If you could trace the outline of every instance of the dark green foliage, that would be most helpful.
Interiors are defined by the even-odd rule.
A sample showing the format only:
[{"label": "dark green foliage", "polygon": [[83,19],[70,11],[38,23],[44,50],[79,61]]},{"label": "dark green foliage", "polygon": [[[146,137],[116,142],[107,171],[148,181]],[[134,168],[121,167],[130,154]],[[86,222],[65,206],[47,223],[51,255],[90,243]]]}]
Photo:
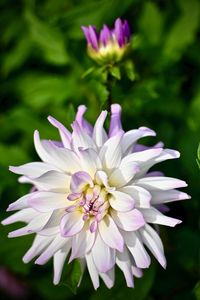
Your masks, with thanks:
[{"label": "dark green foliage", "polygon": [[[5,210],[8,204],[27,192],[29,188],[18,184],[17,177],[8,171],[8,165],[17,165],[38,159],[34,151],[32,135],[35,128],[41,132],[42,139],[58,139],[57,131],[45,120],[50,114],[70,128],[78,104],[88,105],[87,119],[94,122],[102,107],[107,107],[108,90],[105,85],[106,73],[105,69],[100,69],[88,57],[86,51],[86,42],[79,26],[93,24],[99,29],[105,22],[111,26],[117,17],[128,19],[133,33],[132,48],[127,59],[120,67],[111,67],[110,72],[113,77],[112,84],[112,98],[123,106],[123,125],[126,130],[143,126],[149,126],[157,132],[157,138],[153,140],[149,138],[143,141],[152,144],[162,140],[167,148],[178,149],[182,154],[180,160],[164,163],[158,166],[167,175],[187,180],[189,186],[187,192],[192,196],[191,200],[171,205],[171,215],[184,220],[176,229],[161,228],[168,265],[164,272],[157,262],[144,272],[144,279],[135,279],[135,290],[127,289],[122,274],[117,270],[116,286],[110,291],[103,284],[97,292],[93,290],[88,273],[84,274],[80,287],[76,291],[76,286],[81,274],[79,262],[66,266],[61,283],[57,288],[52,285],[52,262],[44,266],[36,266],[32,263],[26,265],[22,263],[22,257],[32,242],[32,236],[13,239],[7,239],[7,233],[17,227],[18,224],[4,228],[1,224],[0,243],[0,265],[5,266],[21,280],[26,282],[30,290],[30,299],[123,299],[128,298],[138,300],[185,300],[200,299],[199,279],[199,235],[198,228],[200,189],[200,173],[196,162],[197,150],[200,139],[200,44],[199,40],[200,28],[200,2],[196,0],[165,0],[161,1],[115,0],[62,0],[24,1],[0,0],[1,17],[0,22],[1,47],[0,120],[0,176],[1,220],[6,216]],[[200,165],[200,149],[197,156]],[[4,300],[6,295],[0,291]]]}]

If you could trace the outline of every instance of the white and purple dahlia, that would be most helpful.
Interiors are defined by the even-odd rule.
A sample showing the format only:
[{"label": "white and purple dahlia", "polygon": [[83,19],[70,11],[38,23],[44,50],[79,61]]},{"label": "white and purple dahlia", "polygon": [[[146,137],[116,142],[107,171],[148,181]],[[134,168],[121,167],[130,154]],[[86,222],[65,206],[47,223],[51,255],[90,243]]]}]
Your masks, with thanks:
[{"label": "white and purple dahlia", "polygon": [[111,118],[108,132],[103,128],[108,111],[102,111],[93,128],[83,117],[86,107],[80,105],[74,123],[72,125],[72,134],[59,122],[51,117],[47,118],[51,124],[57,128],[61,138],[61,142],[41,140],[38,131],[35,131],[34,138],[35,147],[41,161],[28,163],[18,167],[9,167],[12,172],[22,175],[18,180],[22,183],[29,183],[33,185],[33,190],[9,206],[8,211],[18,211],[2,222],[5,225],[20,221],[26,222],[26,226],[9,233],[9,237],[16,237],[34,233],[36,235],[32,246],[24,256],[22,260],[26,263],[37,257],[35,264],[43,265],[53,256],[54,270],[54,284],[59,284],[63,267],[66,261],[70,262],[78,258],[83,269],[87,267],[95,289],[99,288],[99,276],[110,289],[114,283],[116,265],[121,269],[125,277],[127,286],[134,287],[133,276],[140,277],[142,273],[141,269],[149,267],[150,261],[149,250],[153,254],[161,265],[165,268],[166,262],[162,242],[155,228],[156,224],[174,227],[182,221],[164,215],[162,210],[166,203],[189,198],[187,194],[176,189],[188,186],[184,181],[174,178],[164,176],[161,172],[149,171],[151,167],[165,160],[179,158],[179,152],[168,149],[163,149],[162,145],[146,148],[138,144],[138,139],[148,136],[155,136],[155,132],[149,128],[143,127],[126,132],[122,129],[121,120],[121,107],[115,103],[111,107]]},{"label": "white and purple dahlia", "polygon": [[128,49],[130,45],[130,35],[131,37],[129,25],[127,21],[123,21],[119,18],[115,21],[115,25],[113,29],[109,29],[107,25],[104,25],[99,35],[96,31],[96,26],[87,26],[89,27],[82,26],[82,29],[87,41],[88,51],[89,56],[96,61],[101,64],[108,63],[115,63],[120,61],[124,56]]}]

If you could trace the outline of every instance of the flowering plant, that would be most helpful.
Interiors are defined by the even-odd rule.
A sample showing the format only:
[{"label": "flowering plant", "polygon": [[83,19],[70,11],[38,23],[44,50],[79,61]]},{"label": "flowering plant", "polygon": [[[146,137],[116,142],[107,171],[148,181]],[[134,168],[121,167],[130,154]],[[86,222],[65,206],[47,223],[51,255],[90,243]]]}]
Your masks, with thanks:
[{"label": "flowering plant", "polygon": [[73,124],[71,133],[59,122],[52,117],[48,118],[51,124],[59,130],[61,141],[48,141],[40,139],[39,132],[35,131],[34,138],[35,148],[42,162],[33,162],[17,167],[9,167],[12,172],[22,175],[18,180],[22,183],[29,183],[33,185],[32,191],[9,206],[8,211],[18,211],[3,221],[3,226],[19,221],[26,222],[26,226],[9,233],[9,237],[15,237],[35,233],[36,236],[32,246],[22,259],[26,263],[37,257],[35,264],[45,264],[52,256],[54,263],[54,284],[59,283],[63,267],[66,260],[70,262],[78,257],[83,269],[87,267],[95,289],[99,287],[99,275],[109,288],[113,286],[115,275],[115,264],[121,269],[125,277],[127,286],[134,287],[133,276],[142,277],[141,269],[150,267],[150,257],[146,249],[149,249],[165,269],[166,263],[163,246],[155,225],[159,224],[173,227],[182,221],[163,215],[166,208],[165,203],[190,198],[187,194],[176,189],[187,186],[184,181],[174,178],[166,177],[160,172],[150,171],[151,167],[165,160],[179,158],[179,152],[163,148],[162,143],[149,148],[138,144],[138,139],[147,136],[155,136],[155,132],[149,128],[143,127],[124,132],[121,122],[121,107],[115,103],[111,107],[111,118],[108,132],[103,128],[108,111],[102,111],[95,123],[94,127],[83,118],[86,106],[80,106]]}]

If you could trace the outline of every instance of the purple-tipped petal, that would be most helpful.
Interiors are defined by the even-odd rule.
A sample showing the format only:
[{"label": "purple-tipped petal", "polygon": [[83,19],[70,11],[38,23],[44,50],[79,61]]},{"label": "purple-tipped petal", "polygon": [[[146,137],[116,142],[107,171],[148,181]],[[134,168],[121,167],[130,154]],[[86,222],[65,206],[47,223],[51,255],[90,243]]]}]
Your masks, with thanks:
[{"label": "purple-tipped petal", "polygon": [[131,34],[129,25],[126,19],[123,24],[123,30],[126,41],[127,43],[130,39],[130,36]]},{"label": "purple-tipped petal", "polygon": [[104,24],[103,28],[100,33],[100,37],[99,39],[100,43],[102,43],[105,47],[106,45],[111,38],[111,32],[107,26],[105,25]]},{"label": "purple-tipped petal", "polygon": [[70,188],[73,194],[74,193],[81,193],[86,185],[90,185],[91,187],[93,186],[93,182],[92,179],[89,174],[83,171],[79,171],[79,172],[74,173],[71,178],[71,181]]},{"label": "purple-tipped petal", "polygon": [[89,33],[91,44],[91,45],[94,49],[98,51],[98,42],[96,30],[94,26],[89,26]]},{"label": "purple-tipped petal", "polygon": [[118,43],[120,47],[123,47],[125,43],[123,28],[123,24],[120,18],[118,18],[115,22],[115,26],[114,33],[116,37]]},{"label": "purple-tipped petal", "polygon": [[109,130],[109,137],[117,135],[118,133],[122,131],[121,116],[121,106],[118,104],[112,104],[111,107],[111,118]]}]

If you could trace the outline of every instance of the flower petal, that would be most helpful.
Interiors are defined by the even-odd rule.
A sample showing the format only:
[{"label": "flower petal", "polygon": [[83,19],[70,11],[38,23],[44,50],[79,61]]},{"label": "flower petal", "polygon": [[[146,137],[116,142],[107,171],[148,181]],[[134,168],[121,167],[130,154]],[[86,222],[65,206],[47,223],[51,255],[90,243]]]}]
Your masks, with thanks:
[{"label": "flower petal", "polygon": [[136,173],[140,170],[137,163],[133,162],[135,163],[126,163],[120,164],[120,166],[113,171],[109,177],[109,181],[110,185],[118,188],[123,186],[127,184],[132,180]]},{"label": "flower petal", "polygon": [[175,178],[167,177],[154,176],[152,177],[147,177],[139,179],[136,182],[135,180],[135,184],[143,187],[151,191],[152,190],[165,190],[163,191],[169,190],[175,188],[185,187],[187,186],[186,182],[183,181]]},{"label": "flower petal", "polygon": [[123,251],[124,241],[122,236],[112,218],[108,215],[106,215],[99,223],[98,228],[102,239],[108,246],[121,252]]},{"label": "flower petal", "polygon": [[139,207],[148,208],[150,207],[151,195],[147,190],[141,187],[135,185],[126,186],[121,188],[120,187],[120,191],[126,193],[130,195],[134,201],[135,205],[135,207]]},{"label": "flower petal", "polygon": [[103,166],[106,169],[111,169],[115,168],[119,166],[121,161],[121,155],[122,155],[121,151],[121,147],[120,143],[122,135],[122,133],[118,133],[118,134],[108,139],[105,143],[100,150],[99,155],[100,159],[102,160]]},{"label": "flower petal", "polygon": [[107,111],[102,111],[95,124],[93,132],[93,139],[98,147],[100,147],[105,143],[108,138],[105,129],[103,127],[107,114]]},{"label": "flower petal", "polygon": [[85,222],[85,224],[81,231],[72,237],[72,250],[69,262],[71,262],[74,258],[86,256],[84,255],[88,252],[89,252],[93,245],[95,240],[95,233],[91,233],[91,232],[89,229],[89,223],[87,222]]},{"label": "flower petal", "polygon": [[139,230],[143,241],[144,243],[156,258],[162,266],[164,268],[166,268],[166,258],[165,258],[163,246],[161,240],[159,236],[153,228],[147,224],[146,224],[144,228],[142,228]]},{"label": "flower petal", "polygon": [[81,231],[84,225],[84,222],[82,216],[83,216],[81,212],[77,211],[69,213],[68,213],[63,216],[61,220],[60,227],[61,233],[63,237],[69,237],[74,235]]},{"label": "flower petal", "polygon": [[103,280],[105,284],[109,289],[113,287],[115,278],[115,268],[112,268],[112,269],[105,273],[100,273],[100,276]]},{"label": "flower petal", "polygon": [[92,254],[94,262],[98,271],[104,273],[110,270],[114,266],[115,262],[115,250],[106,245],[99,234],[97,234],[96,239],[96,240],[92,249]]},{"label": "flower petal", "polygon": [[67,200],[67,194],[63,193],[58,193],[41,191],[40,192],[36,192],[31,194],[29,199],[28,202],[30,206],[37,210],[41,212],[49,212],[55,210],[55,209],[66,208],[70,205],[71,205],[71,202]]},{"label": "flower petal", "polygon": [[144,226],[145,222],[145,221],[142,214],[139,210],[135,209],[132,210],[127,212],[119,212],[112,209],[111,212],[111,214],[116,224],[122,229],[126,231],[134,231],[138,229],[143,226]]},{"label": "flower petal", "polygon": [[169,226],[172,227],[176,226],[176,225],[181,223],[183,221],[173,218],[169,217],[164,215],[156,209],[155,208],[145,209],[142,208],[140,209],[144,217],[146,222],[151,223],[152,223]]},{"label": "flower petal", "polygon": [[59,250],[55,253],[53,257],[54,275],[53,282],[55,285],[59,284],[61,278],[63,267],[70,249],[69,247],[63,247],[63,248]]},{"label": "flower petal", "polygon": [[143,137],[150,136],[155,136],[156,134],[154,131],[148,128],[144,127],[141,127],[138,129],[131,130],[125,133],[122,139],[122,150],[124,154],[126,154],[130,152],[133,148],[137,141],[139,139]]},{"label": "flower petal", "polygon": [[86,258],[87,267],[95,290],[99,287],[99,272],[98,272],[96,267],[91,253],[90,254],[86,254],[85,258]]},{"label": "flower petal", "polygon": [[111,137],[117,135],[122,132],[123,132],[121,121],[121,106],[118,104],[112,104],[111,107],[111,117],[109,131],[109,137]]},{"label": "flower petal", "polygon": [[74,173],[71,178],[71,180],[70,189],[72,193],[78,193],[82,192],[87,185],[93,186],[93,181],[89,174],[88,173],[83,171],[79,171],[79,172]]},{"label": "flower petal", "polygon": [[66,252],[69,251],[70,247],[71,247],[71,243],[70,239],[65,238],[60,236],[61,235],[57,235],[55,238],[42,254],[41,254],[35,262],[35,264],[43,265],[44,264],[59,250],[63,247],[65,246],[66,247],[65,250]]},{"label": "flower petal", "polygon": [[62,142],[64,146],[65,147],[69,149],[71,149],[71,134],[63,124],[58,121],[54,118],[50,116],[49,115],[48,119],[51,124],[58,129]]},{"label": "flower petal", "polygon": [[125,242],[129,250],[133,256],[135,262],[137,267],[140,268],[148,268],[151,262],[150,257],[144,247],[141,239],[137,232],[127,232],[123,231],[123,235],[125,240]]},{"label": "flower petal", "polygon": [[113,209],[118,210],[116,211],[124,212],[132,210],[134,206],[134,200],[131,196],[126,193],[119,191],[110,191],[111,195],[113,195],[109,198],[109,202]]},{"label": "flower petal", "polygon": [[157,190],[151,191],[152,198],[151,203],[154,205],[158,204],[171,202],[181,200],[190,199],[191,197],[186,193],[177,190],[173,190],[173,189],[166,192],[167,191],[161,191]]},{"label": "flower petal", "polygon": [[116,259],[116,263],[120,269],[121,269],[124,274],[126,281],[128,287],[134,287],[133,275],[132,272],[130,258],[129,254],[126,247],[125,248],[123,252],[124,253],[117,253]]}]

